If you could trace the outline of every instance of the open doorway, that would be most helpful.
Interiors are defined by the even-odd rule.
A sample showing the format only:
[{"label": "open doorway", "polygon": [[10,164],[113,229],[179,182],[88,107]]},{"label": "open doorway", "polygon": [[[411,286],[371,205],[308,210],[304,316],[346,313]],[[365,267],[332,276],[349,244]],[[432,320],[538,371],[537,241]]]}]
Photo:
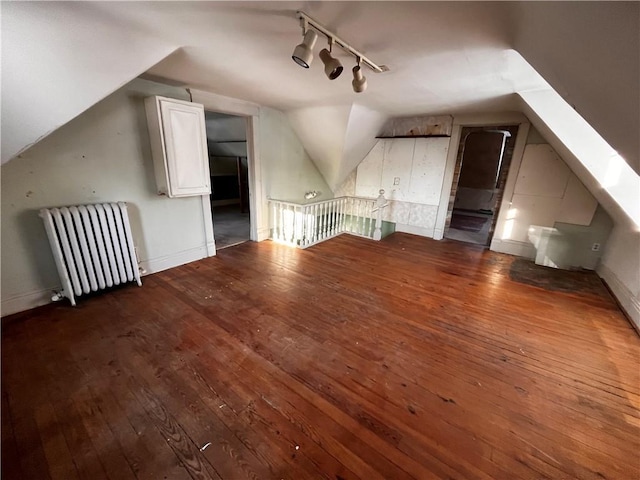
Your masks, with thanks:
[{"label": "open doorway", "polygon": [[241,243],[250,239],[251,226],[249,196],[247,137],[246,119],[242,117],[207,111],[205,116],[207,139],[209,154],[212,193],[210,197],[214,234],[216,249],[220,249]]},{"label": "open doorway", "polygon": [[493,234],[513,152],[518,126],[500,126],[498,127],[466,127],[462,129],[453,181],[450,204],[445,227],[445,238],[483,245],[489,245]]}]

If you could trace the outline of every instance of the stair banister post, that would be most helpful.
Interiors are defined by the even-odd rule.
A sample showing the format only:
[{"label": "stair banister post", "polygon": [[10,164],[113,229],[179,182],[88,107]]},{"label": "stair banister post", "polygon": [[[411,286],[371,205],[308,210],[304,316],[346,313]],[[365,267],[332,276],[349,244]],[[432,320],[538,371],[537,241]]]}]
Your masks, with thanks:
[{"label": "stair banister post", "polygon": [[385,193],[384,189],[380,189],[379,194],[376,200],[376,224],[373,236],[373,240],[377,241],[381,240],[382,234],[381,228],[382,222],[382,209],[387,206],[386,201],[384,194]]}]

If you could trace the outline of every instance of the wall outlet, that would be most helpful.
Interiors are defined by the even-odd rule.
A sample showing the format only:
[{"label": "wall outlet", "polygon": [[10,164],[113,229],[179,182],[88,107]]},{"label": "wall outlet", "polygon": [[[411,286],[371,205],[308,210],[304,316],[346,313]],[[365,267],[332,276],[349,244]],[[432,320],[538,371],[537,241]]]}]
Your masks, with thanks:
[{"label": "wall outlet", "polygon": [[591,250],[595,252],[600,250],[600,246],[601,247],[600,243],[593,243],[592,246]]},{"label": "wall outlet", "polygon": [[399,185],[400,183],[400,177],[394,177],[394,180],[393,185]]}]

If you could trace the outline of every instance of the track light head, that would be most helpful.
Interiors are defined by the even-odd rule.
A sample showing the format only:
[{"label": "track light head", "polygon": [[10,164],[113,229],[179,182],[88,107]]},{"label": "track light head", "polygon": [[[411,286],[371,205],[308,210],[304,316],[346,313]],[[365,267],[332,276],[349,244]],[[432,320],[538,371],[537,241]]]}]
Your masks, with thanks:
[{"label": "track light head", "polygon": [[309,28],[304,35],[303,42],[296,46],[292,55],[292,59],[299,65],[305,68],[309,68],[313,58],[313,51],[317,38],[317,33]]},{"label": "track light head", "polygon": [[333,80],[339,77],[343,70],[343,67],[338,59],[334,58],[328,49],[321,50],[319,55],[325,67],[325,73],[330,80]]},{"label": "track light head", "polygon": [[367,81],[362,72],[360,65],[358,63],[352,70],[353,74],[353,78],[352,85],[354,92],[359,93],[364,92],[367,87]]}]

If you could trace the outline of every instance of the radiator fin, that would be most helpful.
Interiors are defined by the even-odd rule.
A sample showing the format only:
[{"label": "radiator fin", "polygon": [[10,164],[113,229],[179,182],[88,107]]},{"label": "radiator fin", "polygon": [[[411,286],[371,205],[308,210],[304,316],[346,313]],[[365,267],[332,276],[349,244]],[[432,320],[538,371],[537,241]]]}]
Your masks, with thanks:
[{"label": "radiator fin", "polygon": [[40,210],[63,287],[63,296],[67,297],[75,306],[75,297],[124,283],[134,281],[141,286],[141,282],[126,204],[121,202],[45,209]]}]

